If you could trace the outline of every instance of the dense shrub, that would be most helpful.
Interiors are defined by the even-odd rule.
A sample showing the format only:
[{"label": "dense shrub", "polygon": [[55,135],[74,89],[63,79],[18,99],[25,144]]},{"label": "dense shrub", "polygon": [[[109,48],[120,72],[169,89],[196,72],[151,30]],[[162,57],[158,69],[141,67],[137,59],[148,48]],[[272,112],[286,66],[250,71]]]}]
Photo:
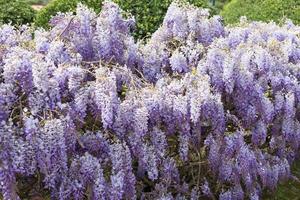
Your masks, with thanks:
[{"label": "dense shrub", "polygon": [[30,23],[34,20],[35,12],[27,3],[21,0],[0,0],[0,23],[10,23],[14,25],[18,25],[23,24]]},{"label": "dense shrub", "polygon": [[226,23],[234,23],[238,22],[241,16],[247,16],[250,20],[269,21],[274,20],[272,21],[278,22],[282,21],[282,18],[286,17],[291,19],[295,23],[300,23],[300,1],[294,0],[283,0],[285,1],[279,0],[233,0],[225,6],[221,14],[224,18]]},{"label": "dense shrub", "polygon": [[[161,24],[168,7],[173,0],[164,0],[160,1],[156,0],[151,1],[137,0],[113,0],[119,4],[122,9],[130,13],[136,17],[136,30],[135,35],[140,38],[144,37],[154,32]],[[36,21],[35,19],[36,26],[47,27],[49,26],[48,23],[51,17],[55,15],[59,12],[75,11],[77,3],[80,2],[95,10],[97,13],[100,10],[103,0],[54,0],[51,2],[37,14]],[[209,7],[207,0],[187,0],[191,3],[199,7]],[[217,10],[212,9],[213,13]]]},{"label": "dense shrub", "polygon": [[290,167],[300,153],[300,28],[289,21],[280,26],[275,24],[243,21],[237,26],[224,27],[219,16],[210,17],[207,11],[186,4],[171,3],[161,26],[145,43],[135,42],[130,32],[135,20],[124,16],[117,4],[106,1],[99,15],[80,4],[75,14],[60,14],[51,20],[53,27],[49,31],[37,30],[33,35],[30,29],[17,30],[8,25],[1,26],[0,31],[0,177],[0,189],[4,199],[29,199],[28,194],[35,192],[46,199],[92,199],[96,200],[109,199],[113,200],[126,199],[216,199],[225,200],[260,199],[263,192],[274,191],[279,183],[292,178]]}]

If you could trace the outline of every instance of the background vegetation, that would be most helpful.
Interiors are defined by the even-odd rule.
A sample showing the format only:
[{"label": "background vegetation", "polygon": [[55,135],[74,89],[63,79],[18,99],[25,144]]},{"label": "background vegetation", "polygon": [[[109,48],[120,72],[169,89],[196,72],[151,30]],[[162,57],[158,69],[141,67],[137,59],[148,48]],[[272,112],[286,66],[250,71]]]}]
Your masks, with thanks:
[{"label": "background vegetation", "polygon": [[267,22],[272,20],[276,22],[280,22],[284,16],[285,17],[291,19],[298,24],[300,23],[300,1],[298,0],[240,0],[231,0],[224,8],[221,14],[223,16],[226,23],[234,23],[238,22],[241,16],[247,16],[248,20],[263,21],[267,21]]},{"label": "background vegetation", "polygon": [[[127,11],[136,17],[137,25],[137,32],[135,32],[135,37],[142,38],[147,36],[155,31],[160,25],[166,12],[168,7],[173,0],[163,0],[165,1],[157,0],[146,1],[142,0],[112,0],[121,6],[123,10]],[[74,1],[66,0],[53,0],[43,9],[37,14],[35,22],[36,26],[47,28],[49,27],[48,22],[52,16],[56,15],[57,12],[75,11],[77,3],[81,2],[82,3],[93,9],[97,12],[99,12],[103,0],[72,0]],[[227,0],[222,0],[217,2],[215,6],[211,5],[208,0],[186,0],[190,3],[194,4],[195,6],[209,8],[212,10],[212,14],[217,14]]]},{"label": "background vegetation", "polygon": [[[237,23],[240,17],[245,15],[249,20],[270,21],[281,22],[283,18],[288,18],[292,19],[294,23],[300,24],[300,0],[234,0],[185,0],[199,7],[209,8],[212,14],[220,14],[224,19],[225,23]],[[0,23],[7,23],[18,24],[31,23],[34,21],[36,27],[40,27],[49,28],[48,22],[52,16],[56,15],[59,12],[75,11],[77,3],[81,2],[99,13],[103,0],[8,0],[0,0]],[[136,17],[137,25],[137,30],[135,33],[136,38],[143,38],[148,36],[156,30],[160,25],[169,5],[173,0],[151,0],[147,1],[143,0],[112,0],[121,5],[122,9],[131,13]],[[46,6],[36,13],[28,4],[33,5],[41,5]]]},{"label": "background vegetation", "polygon": [[0,0],[0,24],[9,23],[16,25],[31,23],[33,20],[35,16],[35,11],[27,2],[20,0]]}]

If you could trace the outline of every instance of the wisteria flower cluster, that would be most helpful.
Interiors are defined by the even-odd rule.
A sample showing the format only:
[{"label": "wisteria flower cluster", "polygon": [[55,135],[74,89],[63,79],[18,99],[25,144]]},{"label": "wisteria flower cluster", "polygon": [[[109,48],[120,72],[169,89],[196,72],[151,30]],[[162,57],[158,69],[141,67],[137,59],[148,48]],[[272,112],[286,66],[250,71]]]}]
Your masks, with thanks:
[{"label": "wisteria flower cluster", "polygon": [[162,25],[148,41],[135,41],[131,35],[135,28],[134,18],[127,15],[114,3],[106,0],[99,15],[80,4],[75,14],[59,14],[50,21],[52,28],[48,31],[40,29],[35,31],[25,26],[16,29],[9,25],[1,25],[0,32],[0,190],[5,200],[15,200],[24,198],[23,189],[27,195],[38,195],[54,199],[69,200],[92,199],[96,200],[109,199],[158,199],[162,200],[185,199],[255,200],[261,199],[264,191],[274,191],[279,183],[293,177],[289,167],[299,155],[300,143],[300,28],[289,21],[280,26],[273,23],[250,22],[242,18],[239,25],[225,27],[220,16],[210,17],[208,11],[180,2],[173,2],[167,12]]}]

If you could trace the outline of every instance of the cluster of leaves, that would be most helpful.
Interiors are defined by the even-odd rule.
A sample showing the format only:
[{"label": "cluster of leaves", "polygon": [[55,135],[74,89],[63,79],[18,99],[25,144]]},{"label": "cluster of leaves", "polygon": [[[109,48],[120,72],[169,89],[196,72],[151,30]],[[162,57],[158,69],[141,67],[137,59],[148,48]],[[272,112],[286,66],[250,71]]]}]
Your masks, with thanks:
[{"label": "cluster of leaves", "polygon": [[59,14],[51,20],[52,28],[47,31],[40,29],[33,33],[27,26],[16,29],[9,25],[0,26],[0,188],[4,200],[28,198],[28,194],[43,196],[50,195],[52,199],[109,199],[113,200],[126,199],[216,199],[225,200],[260,199],[265,191],[274,191],[280,182],[293,178],[289,168],[299,155],[300,145],[300,27],[289,21],[280,26],[273,23],[248,22],[245,18],[236,27],[224,27],[219,16],[210,17],[207,11],[184,3],[174,2],[169,6],[161,27],[144,43],[135,42],[132,33],[135,21],[130,17],[126,18],[118,5],[110,1],[105,1],[99,15],[82,5],[77,6],[76,14]]},{"label": "cluster of leaves", "polygon": [[284,0],[286,1],[278,0],[233,0],[226,5],[221,13],[226,23],[238,23],[240,16],[247,16],[251,20],[262,21],[266,21],[266,22],[270,21],[281,22],[282,18],[286,17],[290,19],[295,23],[300,24],[300,15],[299,17],[300,9],[300,1],[290,0]]},{"label": "cluster of leaves", "polygon": [[33,22],[35,15],[35,11],[31,8],[29,4],[22,0],[0,0],[0,24],[10,23],[14,25],[26,24],[29,23]]}]

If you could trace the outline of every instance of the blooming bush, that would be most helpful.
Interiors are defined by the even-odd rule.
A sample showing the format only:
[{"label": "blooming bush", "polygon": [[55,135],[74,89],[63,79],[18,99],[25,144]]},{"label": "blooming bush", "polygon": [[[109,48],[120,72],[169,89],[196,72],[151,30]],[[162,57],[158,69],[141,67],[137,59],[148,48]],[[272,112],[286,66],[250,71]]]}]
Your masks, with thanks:
[{"label": "blooming bush", "polygon": [[[113,2],[117,3],[123,10],[132,14],[135,18],[136,30],[133,34],[134,37],[141,39],[145,37],[149,37],[161,24],[168,8],[172,1],[173,0],[162,0],[158,1],[156,0],[152,1],[136,0],[113,0]],[[93,9],[97,13],[101,11],[100,6],[105,0],[53,0],[37,13],[35,21],[35,25],[38,27],[42,27],[46,28],[50,27],[48,23],[52,16],[56,15],[59,12],[75,12],[78,3],[81,3]],[[184,0],[196,6],[201,7],[208,7],[215,13],[221,9],[224,0],[218,2],[218,8],[213,7],[208,5],[208,0]]]},{"label": "blooming bush", "polygon": [[183,3],[175,2],[170,5],[162,25],[146,43],[136,43],[132,36],[134,20],[125,16],[116,4],[106,1],[99,15],[79,4],[76,14],[59,14],[51,20],[52,29],[48,31],[40,29],[32,33],[30,28],[22,27],[17,30],[8,25],[3,25],[0,30],[1,52],[0,57],[0,188],[4,199],[18,199],[36,195],[58,199],[221,199],[261,199],[263,191],[273,191],[280,182],[293,177],[290,171],[290,166],[299,154],[300,144],[299,104],[300,98],[299,72],[300,62],[300,28],[287,21],[282,27],[272,23],[249,22],[244,18],[237,27],[224,27],[219,16],[210,17],[207,11]]}]

